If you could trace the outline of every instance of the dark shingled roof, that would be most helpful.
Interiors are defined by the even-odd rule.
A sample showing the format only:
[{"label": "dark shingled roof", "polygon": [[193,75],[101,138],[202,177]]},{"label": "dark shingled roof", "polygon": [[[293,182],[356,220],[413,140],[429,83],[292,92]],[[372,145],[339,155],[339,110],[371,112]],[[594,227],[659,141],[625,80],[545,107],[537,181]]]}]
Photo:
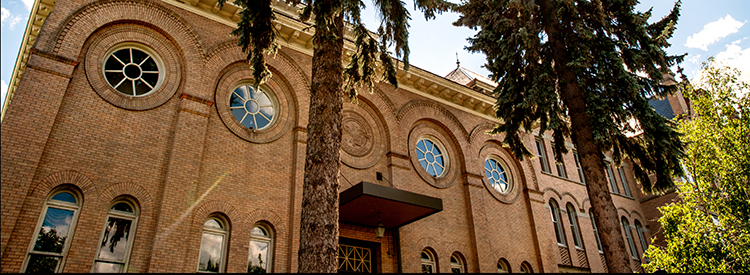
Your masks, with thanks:
[{"label": "dark shingled roof", "polygon": [[661,99],[661,100],[653,98],[649,100],[649,104],[655,109],[657,113],[663,116],[668,119],[671,119],[675,117],[675,115],[671,106],[668,99]]}]

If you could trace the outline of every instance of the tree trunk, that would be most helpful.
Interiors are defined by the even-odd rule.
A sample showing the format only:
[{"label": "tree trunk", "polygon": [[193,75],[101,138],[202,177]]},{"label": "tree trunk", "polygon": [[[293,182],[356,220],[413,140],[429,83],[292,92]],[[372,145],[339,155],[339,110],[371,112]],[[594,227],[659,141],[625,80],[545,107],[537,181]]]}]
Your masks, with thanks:
[{"label": "tree trunk", "polygon": [[337,273],[337,264],[339,208],[338,178],[339,176],[342,111],[343,107],[342,88],[343,76],[342,55],[343,51],[343,16],[333,17],[331,27],[318,26],[314,38],[314,46],[311,90],[309,112],[309,120],[307,128],[307,146],[304,177],[300,235],[300,245],[298,253],[299,273]]},{"label": "tree trunk", "polygon": [[630,263],[623,238],[618,215],[607,187],[607,180],[604,175],[605,169],[601,156],[601,151],[594,139],[593,130],[589,115],[587,114],[584,96],[575,74],[567,65],[570,61],[562,39],[563,34],[560,28],[559,21],[553,10],[549,0],[541,0],[540,6],[545,27],[553,55],[555,71],[562,80],[560,91],[561,96],[568,110],[571,122],[572,137],[578,153],[586,182],[587,190],[607,265],[608,271],[614,273],[632,273]]}]

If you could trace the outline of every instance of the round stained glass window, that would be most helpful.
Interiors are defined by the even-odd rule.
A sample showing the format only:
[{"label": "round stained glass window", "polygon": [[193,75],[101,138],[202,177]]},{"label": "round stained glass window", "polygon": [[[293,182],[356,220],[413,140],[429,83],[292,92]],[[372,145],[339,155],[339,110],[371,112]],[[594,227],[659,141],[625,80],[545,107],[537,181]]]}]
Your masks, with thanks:
[{"label": "round stained glass window", "polygon": [[418,141],[416,146],[416,150],[417,158],[422,167],[432,176],[438,176],[442,174],[445,170],[445,162],[444,155],[438,147],[435,142],[423,138]]},{"label": "round stained glass window", "polygon": [[250,85],[243,85],[236,88],[230,95],[230,111],[237,121],[244,126],[251,129],[263,129],[269,127],[274,120],[275,114],[275,107],[268,94],[260,89],[255,89]]},{"label": "round stained glass window", "polygon": [[157,60],[151,55],[137,48],[131,47],[125,47],[115,51],[107,57],[104,66],[104,75],[110,86],[122,93],[129,96],[143,96],[148,94],[156,89],[160,79],[160,67]]},{"label": "round stained glass window", "polygon": [[484,165],[487,179],[493,188],[499,192],[504,194],[510,192],[510,184],[504,168],[500,164],[497,160],[493,159],[487,159]]}]

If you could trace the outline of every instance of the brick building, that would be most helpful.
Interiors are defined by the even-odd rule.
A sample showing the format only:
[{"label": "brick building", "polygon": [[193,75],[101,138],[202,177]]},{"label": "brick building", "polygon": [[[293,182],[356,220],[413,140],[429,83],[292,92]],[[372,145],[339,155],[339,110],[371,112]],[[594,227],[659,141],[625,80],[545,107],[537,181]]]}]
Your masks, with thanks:
[{"label": "brick building", "polygon": [[[249,271],[296,272],[313,38],[307,24],[296,20],[296,8],[275,1],[281,50],[267,61],[274,76],[257,90],[252,89],[251,70],[233,36],[228,35],[239,20],[238,9],[230,4],[218,8],[215,0],[36,0],[10,85],[2,120],[2,209],[0,259],[1,272],[49,271],[64,272],[120,271],[139,272],[244,272]],[[549,134],[535,132],[524,136],[524,143],[540,157],[520,161],[501,145],[502,137],[484,134],[495,125],[491,80],[460,67],[444,78],[413,66],[408,72],[399,71],[399,90],[380,82],[373,93],[360,93],[359,104],[344,103],[341,180],[340,267],[341,271],[402,272],[568,272],[606,272],[593,225],[585,187],[574,151],[555,164]],[[628,163],[620,167],[610,164],[607,172],[634,270],[638,270],[643,250],[650,237],[648,216]]]}]

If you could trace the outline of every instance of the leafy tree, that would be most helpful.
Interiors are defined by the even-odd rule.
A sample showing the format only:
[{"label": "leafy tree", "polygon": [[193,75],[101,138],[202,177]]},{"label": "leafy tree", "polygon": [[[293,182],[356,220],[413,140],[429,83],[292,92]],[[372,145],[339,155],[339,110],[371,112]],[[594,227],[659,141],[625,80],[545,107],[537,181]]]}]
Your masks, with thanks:
[{"label": "leafy tree", "polygon": [[[668,15],[653,24],[647,23],[652,12],[635,12],[636,0],[468,0],[456,9],[463,15],[454,24],[480,30],[470,40],[468,50],[487,54],[486,68],[492,73],[491,79],[499,83],[494,92],[498,97],[495,107],[502,122],[492,130],[492,134],[506,133],[504,141],[519,159],[531,155],[520,139],[519,130],[529,132],[538,127],[541,134],[551,130],[556,146],[554,150],[558,157],[567,152],[564,141],[569,136],[577,148],[608,268],[612,272],[631,272],[617,214],[607,187],[602,153],[611,151],[613,160],[618,164],[626,157],[634,162],[634,173],[646,192],[665,190],[674,185],[673,176],[683,174],[678,158],[685,153],[674,123],[658,115],[648,103],[648,97],[665,95],[673,91],[674,87],[661,86],[663,75],[669,72],[669,67],[682,61],[684,56],[668,56],[665,51],[679,15],[679,0]],[[656,173],[657,181],[652,185],[648,178],[648,173]]]},{"label": "leafy tree", "polygon": [[[365,6],[362,0],[287,0],[292,5],[305,4],[300,16],[301,21],[312,20],[314,30],[309,117],[307,128],[307,146],[304,177],[298,272],[337,272],[338,230],[338,181],[340,165],[341,122],[344,96],[356,101],[357,89],[364,86],[371,90],[378,77],[376,69],[378,63],[383,64],[382,77],[395,86],[397,85],[395,64],[388,54],[388,47],[393,45],[397,57],[403,57],[404,69],[408,69],[408,22],[410,15],[402,0],[374,0],[373,3],[381,18],[377,39],[366,29],[360,18],[360,12]],[[238,45],[248,54],[247,58],[252,64],[256,87],[272,76],[265,64],[265,54],[277,52],[276,34],[273,26],[274,14],[271,6],[272,0],[233,0],[234,4],[242,8],[237,29],[231,33],[239,37]],[[342,65],[344,38],[344,20],[352,26],[357,50],[346,69]],[[416,7],[429,19],[453,6],[443,0],[415,0]],[[227,0],[219,0],[222,6]]]},{"label": "leafy tree", "polygon": [[738,80],[740,74],[738,70],[720,66],[712,58],[702,65],[703,77],[697,86],[688,85],[684,92],[693,105],[695,116],[680,123],[680,130],[684,135],[683,139],[686,143],[686,156],[681,160],[691,177],[678,186],[679,201],[659,208],[662,215],[659,221],[662,225],[666,247],[650,246],[645,253],[651,261],[643,266],[652,271],[660,269],[670,272],[702,273],[707,272],[750,273],[750,84]]}]

